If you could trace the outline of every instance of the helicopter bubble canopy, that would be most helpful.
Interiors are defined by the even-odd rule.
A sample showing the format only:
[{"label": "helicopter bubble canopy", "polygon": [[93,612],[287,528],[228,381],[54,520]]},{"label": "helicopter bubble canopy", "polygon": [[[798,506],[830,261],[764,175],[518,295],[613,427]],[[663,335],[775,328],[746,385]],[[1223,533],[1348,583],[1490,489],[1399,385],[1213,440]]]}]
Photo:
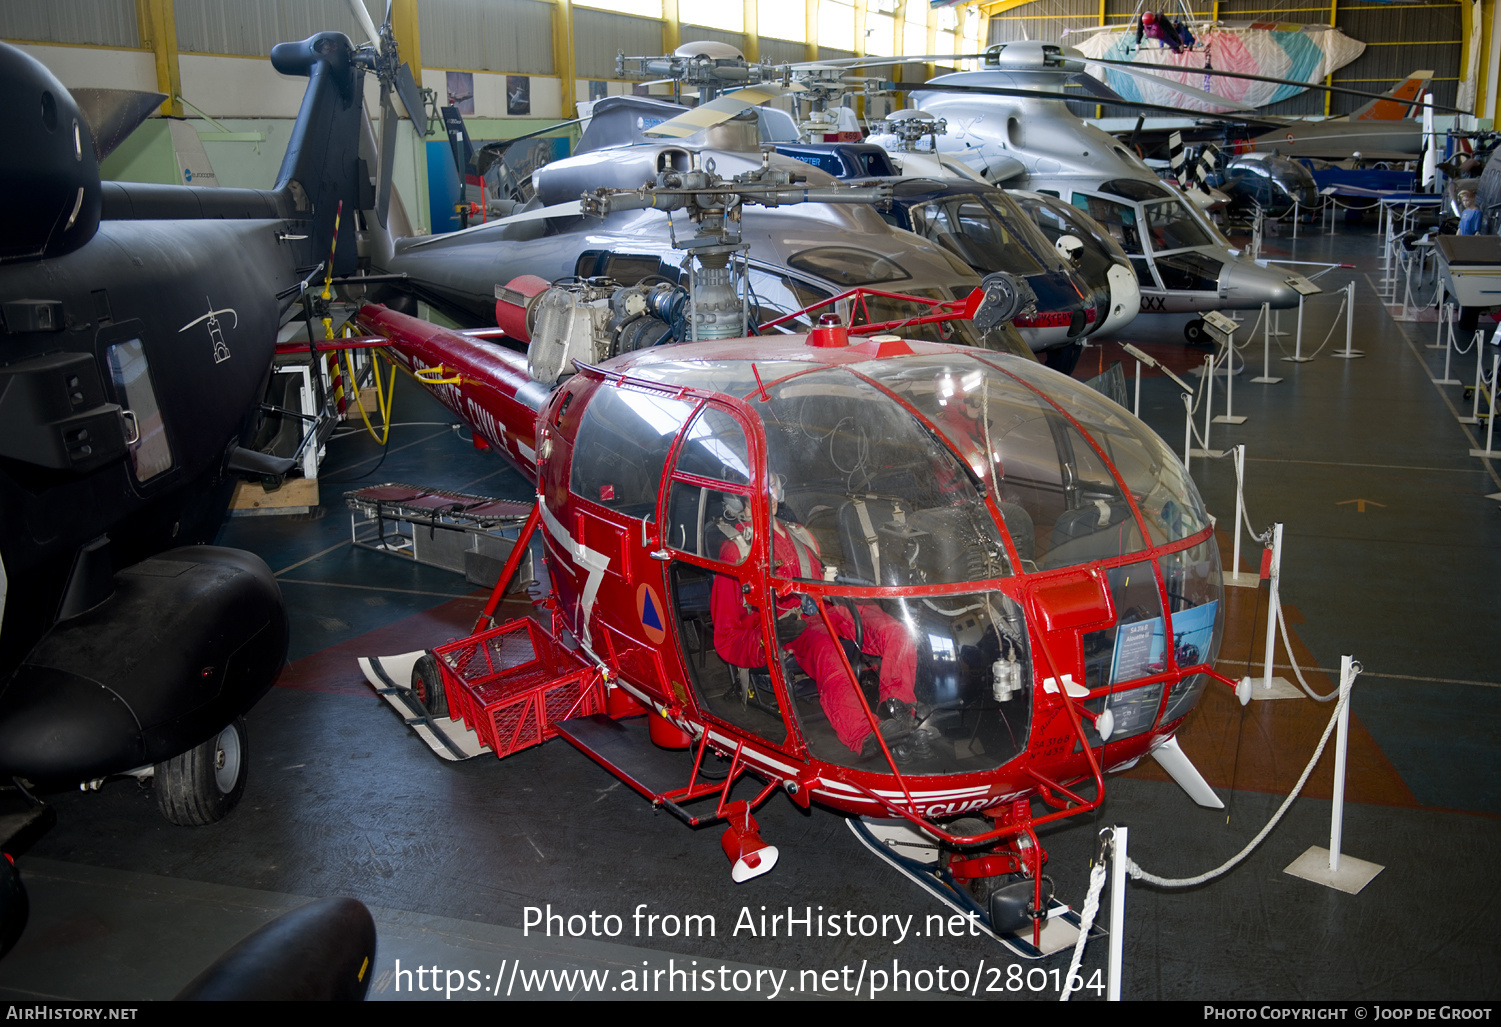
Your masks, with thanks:
[{"label": "helicopter bubble canopy", "polygon": [[[1197,703],[1204,677],[1172,670],[1214,660],[1222,621],[1219,561],[1207,513],[1182,464],[1148,427],[1087,388],[1022,359],[912,342],[906,355],[876,354],[876,342],[799,359],[790,342],[754,362],[734,357],[727,343],[699,349],[691,361],[662,350],[643,351],[605,365],[633,380],[672,383],[678,398],[632,399],[630,388],[596,389],[571,448],[575,456],[594,451],[587,421],[599,398],[637,407],[643,434],[662,434],[657,452],[671,452],[655,514],[672,561],[673,593],[685,637],[702,638],[707,611],[688,608],[689,597],[708,594],[717,574],[741,579],[746,589],[771,587],[771,609],[798,595],[830,611],[872,605],[902,629],[915,647],[915,697],[926,736],[910,772],[943,776],[990,770],[1024,753],[1030,729],[1035,680],[1054,675],[1035,650],[1041,623],[1028,595],[1081,571],[1104,582],[1112,600],[1110,622],[1087,632],[1074,679],[1113,689],[1093,702],[1116,719],[1110,743],[1169,728]],[[730,660],[700,651],[686,662],[707,711],[780,743],[796,725],[815,757],[848,766],[862,765],[820,717],[817,695],[792,656],[756,672],[776,679],[783,699],[775,723],[747,708],[744,690],[721,702]],[[639,462],[611,458],[586,482],[572,482],[575,494],[647,497],[652,488],[611,478]],[[796,561],[769,544],[769,530],[806,540]],[[599,414],[601,434],[629,435],[629,417]],[[770,579],[756,586],[756,566],[769,567]]]}]

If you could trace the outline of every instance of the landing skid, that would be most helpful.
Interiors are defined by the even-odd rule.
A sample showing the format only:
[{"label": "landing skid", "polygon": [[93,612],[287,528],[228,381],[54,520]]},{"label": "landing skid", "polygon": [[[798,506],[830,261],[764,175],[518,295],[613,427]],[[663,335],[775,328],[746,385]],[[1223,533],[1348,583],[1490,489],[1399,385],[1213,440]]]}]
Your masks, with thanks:
[{"label": "landing skid", "polygon": [[[848,827],[866,847],[952,910],[967,916],[972,913],[981,930],[1023,959],[1038,959],[1075,946],[1081,922],[1077,913],[1056,899],[1050,900],[1048,919],[1042,930],[1040,948],[1032,944],[1030,929],[1024,934],[1001,934],[989,928],[987,912],[941,867],[941,854],[936,842],[903,821],[860,819],[846,820]],[[1104,937],[1105,931],[1095,926],[1091,931],[1090,938]]]},{"label": "landing skid", "polygon": [[466,760],[490,751],[481,741],[478,735],[459,721],[449,718],[432,718],[418,701],[411,689],[400,682],[410,682],[413,665],[425,652],[417,651],[394,656],[359,658],[358,663],[368,682],[380,696],[400,714],[405,722],[433,751],[446,760],[453,761]]}]

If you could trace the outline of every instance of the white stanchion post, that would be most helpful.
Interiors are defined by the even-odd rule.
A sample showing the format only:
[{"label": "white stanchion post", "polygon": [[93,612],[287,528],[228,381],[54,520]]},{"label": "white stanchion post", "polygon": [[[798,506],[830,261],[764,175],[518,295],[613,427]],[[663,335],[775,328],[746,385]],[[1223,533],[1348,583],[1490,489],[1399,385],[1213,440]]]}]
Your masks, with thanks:
[{"label": "white stanchion post", "polygon": [[1384,868],[1380,865],[1342,854],[1342,832],[1350,715],[1350,696],[1355,678],[1360,672],[1360,665],[1348,654],[1341,658],[1341,670],[1338,694],[1341,705],[1336,722],[1335,754],[1329,847],[1327,851],[1313,845],[1284,869],[1286,873],[1356,895]]},{"label": "white stanchion post", "polygon": [[1435,343],[1427,347],[1431,349],[1444,348],[1443,336],[1444,312],[1449,305],[1446,301],[1446,289],[1441,275],[1437,282],[1437,291],[1434,305],[1438,312],[1438,330],[1436,334]]},{"label": "white stanchion post", "polygon": [[1301,342],[1304,316],[1304,296],[1299,294],[1298,315],[1295,354],[1290,357],[1285,356],[1281,358],[1284,362],[1310,362],[1313,357],[1304,357],[1301,353]]},{"label": "white stanchion post", "polygon": [[1272,332],[1272,314],[1269,303],[1263,303],[1264,349],[1264,367],[1263,374],[1257,378],[1251,379],[1252,383],[1273,384],[1280,382],[1283,378],[1270,375],[1269,353],[1270,339]]},{"label": "white stanchion post", "polygon": [[1344,655],[1341,660],[1340,699],[1343,703],[1337,723],[1328,867],[1331,873],[1337,873],[1340,868],[1344,798],[1348,748],[1349,722],[1350,713],[1348,697],[1353,683],[1353,658],[1349,655]]},{"label": "white stanchion post", "polygon": [[1244,499],[1245,460],[1246,450],[1245,444],[1239,444],[1234,449],[1234,462],[1236,478],[1236,506],[1233,550],[1232,559],[1229,570],[1222,570],[1222,581],[1226,587],[1244,587],[1255,588],[1259,586],[1260,577],[1258,571],[1244,572],[1240,570],[1242,532],[1245,518]]},{"label": "white stanchion post", "polygon": [[1197,455],[1212,458],[1222,456],[1221,452],[1213,450],[1209,447],[1210,427],[1212,419],[1213,388],[1216,358],[1212,351],[1207,355],[1203,376],[1203,401],[1205,406],[1203,431],[1201,441],[1205,449],[1192,451]]},{"label": "white stanchion post", "polygon": [[1263,680],[1263,687],[1269,691],[1272,686],[1272,675],[1277,624],[1280,613],[1280,562],[1283,533],[1283,524],[1279,521],[1273,525],[1273,543],[1269,582],[1269,594]]},{"label": "white stanchion post", "polygon": [[1213,418],[1216,423],[1236,424],[1243,424],[1248,418],[1244,416],[1237,416],[1233,414],[1233,382],[1236,372],[1234,364],[1235,352],[1233,345],[1233,332],[1227,336],[1225,343],[1225,351],[1224,372],[1226,376],[1226,413]]},{"label": "white stanchion post", "polygon": [[1431,379],[1436,385],[1457,385],[1462,384],[1460,380],[1451,377],[1450,364],[1454,348],[1454,334],[1453,329],[1454,305],[1445,303],[1441,309],[1440,318],[1440,333],[1444,337],[1445,361],[1444,375],[1442,379]]},{"label": "white stanchion post", "polygon": [[1479,425],[1478,407],[1483,379],[1483,331],[1477,329],[1472,337],[1472,346],[1476,352],[1475,376],[1472,391],[1472,411],[1470,417],[1461,417],[1457,419],[1460,424]]},{"label": "white stanchion post", "polygon": [[1128,849],[1128,828],[1116,825],[1113,829],[1111,878],[1109,968],[1106,1001],[1120,1001],[1124,942],[1124,912],[1127,877]]},{"label": "white stanchion post", "polygon": [[1298,237],[1298,233],[1300,217],[1299,201],[1295,197],[1293,208],[1293,230],[1292,237],[1295,241]]},{"label": "white stanchion post", "polygon": [[1345,290],[1347,294],[1345,307],[1346,325],[1346,348],[1330,355],[1336,358],[1347,359],[1362,358],[1365,352],[1352,349],[1353,335],[1353,320],[1355,281],[1350,281]]},{"label": "white stanchion post", "polygon": [[[1498,383],[1497,374],[1498,367],[1501,367],[1501,353],[1493,354],[1491,385],[1487,423],[1485,449],[1470,449],[1470,455],[1490,458],[1500,455],[1492,451],[1492,446],[1496,416],[1496,388]],[[1481,345],[1479,341],[1479,333],[1477,333],[1477,346]]]},{"label": "white stanchion post", "polygon": [[1185,471],[1191,471],[1190,459],[1192,454],[1192,397],[1188,394],[1183,392],[1182,397],[1184,403],[1186,416],[1184,454],[1184,463]]},{"label": "white stanchion post", "polygon": [[1403,261],[1405,265],[1405,281],[1401,319],[1406,321],[1409,317],[1409,308],[1411,303],[1412,285],[1412,254],[1409,252]]},{"label": "white stanchion post", "polygon": [[1139,418],[1140,414],[1141,384],[1142,378],[1142,365],[1140,361],[1135,361],[1135,390],[1133,414]]},{"label": "white stanchion post", "polygon": [[1279,522],[1272,526],[1272,551],[1270,561],[1268,611],[1263,673],[1260,679],[1255,681],[1252,690],[1252,699],[1267,699],[1295,697],[1301,693],[1285,679],[1272,675],[1277,631],[1280,616],[1280,563],[1282,552],[1283,524]]}]

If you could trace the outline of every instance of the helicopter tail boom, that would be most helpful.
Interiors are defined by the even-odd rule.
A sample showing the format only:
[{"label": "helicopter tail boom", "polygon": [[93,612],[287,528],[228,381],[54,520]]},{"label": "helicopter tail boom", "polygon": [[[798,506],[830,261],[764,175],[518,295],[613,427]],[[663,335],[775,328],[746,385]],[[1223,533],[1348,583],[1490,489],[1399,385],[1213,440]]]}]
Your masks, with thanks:
[{"label": "helicopter tail boom", "polygon": [[470,425],[476,436],[505,457],[530,480],[536,481],[536,420],[551,390],[528,377],[526,355],[375,305],[365,305],[357,316],[362,329],[389,340],[391,355],[451,411]]}]

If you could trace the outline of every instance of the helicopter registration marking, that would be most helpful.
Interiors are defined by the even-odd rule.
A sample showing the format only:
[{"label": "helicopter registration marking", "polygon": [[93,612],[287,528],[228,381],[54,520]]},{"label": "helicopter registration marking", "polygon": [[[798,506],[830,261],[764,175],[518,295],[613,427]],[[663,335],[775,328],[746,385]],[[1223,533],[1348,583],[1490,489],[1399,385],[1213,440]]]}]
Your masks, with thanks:
[{"label": "helicopter registration marking", "polygon": [[576,563],[588,572],[585,584],[580,596],[580,614],[581,631],[585,645],[592,646],[592,639],[589,626],[590,616],[604,572],[609,565],[610,559],[608,555],[589,548],[580,541],[575,541],[545,503],[541,505],[542,519],[549,532],[560,546],[564,548]]}]

